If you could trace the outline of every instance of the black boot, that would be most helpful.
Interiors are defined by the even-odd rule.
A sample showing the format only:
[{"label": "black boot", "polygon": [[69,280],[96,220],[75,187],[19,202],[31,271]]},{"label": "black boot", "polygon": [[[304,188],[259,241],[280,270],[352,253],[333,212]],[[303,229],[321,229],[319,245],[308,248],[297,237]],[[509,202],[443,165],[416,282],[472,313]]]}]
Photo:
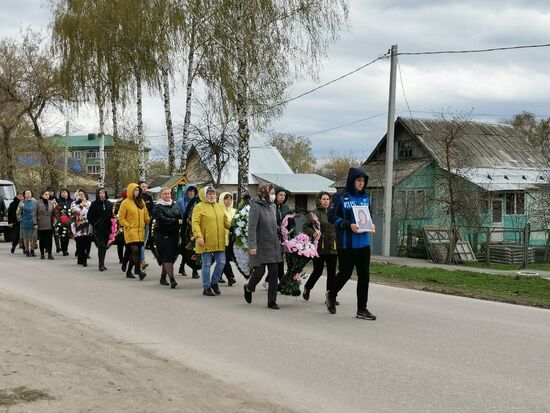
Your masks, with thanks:
[{"label": "black boot", "polygon": [[198,273],[197,270],[193,270],[192,274],[192,278],[195,279],[201,278],[200,277]]},{"label": "black boot", "polygon": [[219,284],[211,284],[211,287],[214,292],[216,295],[220,295],[221,293],[220,289],[218,285]]},{"label": "black boot", "polygon": [[170,277],[170,285],[171,289],[175,289],[177,285],[177,283],[174,277]]},{"label": "black boot", "polygon": [[235,277],[230,277],[232,278],[228,278],[228,285],[229,287],[233,286],[236,282],[236,281]]},{"label": "black boot", "polygon": [[273,302],[269,302],[267,306],[268,306],[268,308],[276,310],[279,310],[280,308],[274,300]]},{"label": "black boot", "polygon": [[166,275],[161,275],[159,283],[162,285],[166,285],[165,286],[169,285],[169,284],[166,279]]},{"label": "black boot", "polygon": [[130,269],[129,268],[126,272],[126,278],[136,278],[132,273]]}]

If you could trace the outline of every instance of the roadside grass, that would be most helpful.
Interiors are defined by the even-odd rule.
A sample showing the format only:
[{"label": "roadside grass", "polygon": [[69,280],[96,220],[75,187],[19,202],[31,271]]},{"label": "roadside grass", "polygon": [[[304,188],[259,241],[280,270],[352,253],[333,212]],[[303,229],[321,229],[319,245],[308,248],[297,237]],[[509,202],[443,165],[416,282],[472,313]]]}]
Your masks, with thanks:
[{"label": "roadside grass", "polygon": [[[498,270],[517,271],[521,269],[521,264],[508,264],[492,263],[488,266],[483,262],[470,262],[463,264],[466,266],[480,268],[485,268]],[[527,271],[550,271],[550,263],[534,263],[528,265]]]},{"label": "roadside grass", "polygon": [[538,277],[524,277],[504,275],[496,275],[470,272],[466,271],[452,271],[436,268],[419,268],[376,263],[371,263],[371,281],[383,284],[432,292],[516,304],[550,309],[550,280],[543,279]]},{"label": "roadside grass", "polygon": [[21,403],[29,403],[40,400],[50,400],[54,399],[46,392],[41,390],[34,389],[30,389],[25,386],[8,389],[0,389],[0,406],[5,406],[9,407]]}]

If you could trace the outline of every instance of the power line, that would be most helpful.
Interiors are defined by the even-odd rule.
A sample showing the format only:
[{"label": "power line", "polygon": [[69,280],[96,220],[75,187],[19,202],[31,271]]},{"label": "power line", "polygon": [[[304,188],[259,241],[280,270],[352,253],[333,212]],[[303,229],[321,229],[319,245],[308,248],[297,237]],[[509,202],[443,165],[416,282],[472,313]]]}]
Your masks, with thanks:
[{"label": "power line", "polygon": [[268,107],[251,114],[253,116],[263,113],[276,107],[281,106],[310,94],[329,85],[341,80],[371,65],[380,60],[387,59],[390,54],[386,53],[367,63],[357,68],[338,77],[305,92],[293,97],[279,102],[272,105]]},{"label": "power line", "polygon": [[543,48],[550,47],[550,43],[542,44],[522,45],[505,47],[501,47],[481,49],[459,50],[428,51],[418,52],[398,52],[397,55],[410,55],[408,56],[417,55],[428,55],[451,54],[459,54],[482,53],[500,51],[513,50],[535,48]]},{"label": "power line", "polygon": [[381,113],[367,117],[363,118],[350,122],[340,125],[323,130],[317,132],[311,133],[304,135],[300,135],[303,137],[308,137],[316,135],[321,134],[338,129],[355,124],[369,120],[386,114],[385,112]]}]

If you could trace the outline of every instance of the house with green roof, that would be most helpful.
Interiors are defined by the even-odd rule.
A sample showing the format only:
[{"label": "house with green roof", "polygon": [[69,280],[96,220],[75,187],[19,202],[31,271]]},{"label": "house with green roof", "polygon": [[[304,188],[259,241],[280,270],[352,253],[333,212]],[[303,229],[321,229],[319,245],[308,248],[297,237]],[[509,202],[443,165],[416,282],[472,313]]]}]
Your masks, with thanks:
[{"label": "house with green roof", "polygon": [[[85,135],[72,135],[68,136],[54,135],[52,139],[57,146],[63,149],[67,146],[69,162],[69,169],[74,172],[79,173],[84,173],[93,176],[99,176],[100,172],[99,143],[99,135],[92,133]],[[112,135],[106,134],[104,136],[105,159],[106,165],[108,164],[113,152],[114,146],[114,140]],[[123,140],[128,147],[137,151],[137,145],[134,141]],[[150,149],[146,147],[145,152],[146,162],[148,161]]]}]

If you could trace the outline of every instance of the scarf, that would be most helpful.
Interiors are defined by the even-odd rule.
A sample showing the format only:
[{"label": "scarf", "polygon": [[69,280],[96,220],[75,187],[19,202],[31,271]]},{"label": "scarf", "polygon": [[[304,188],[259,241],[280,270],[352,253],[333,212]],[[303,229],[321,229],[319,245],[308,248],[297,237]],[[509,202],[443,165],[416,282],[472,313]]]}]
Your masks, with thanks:
[{"label": "scarf", "polygon": [[160,199],[157,203],[164,206],[172,206],[173,202],[172,200],[168,201],[164,201],[163,199]]}]

